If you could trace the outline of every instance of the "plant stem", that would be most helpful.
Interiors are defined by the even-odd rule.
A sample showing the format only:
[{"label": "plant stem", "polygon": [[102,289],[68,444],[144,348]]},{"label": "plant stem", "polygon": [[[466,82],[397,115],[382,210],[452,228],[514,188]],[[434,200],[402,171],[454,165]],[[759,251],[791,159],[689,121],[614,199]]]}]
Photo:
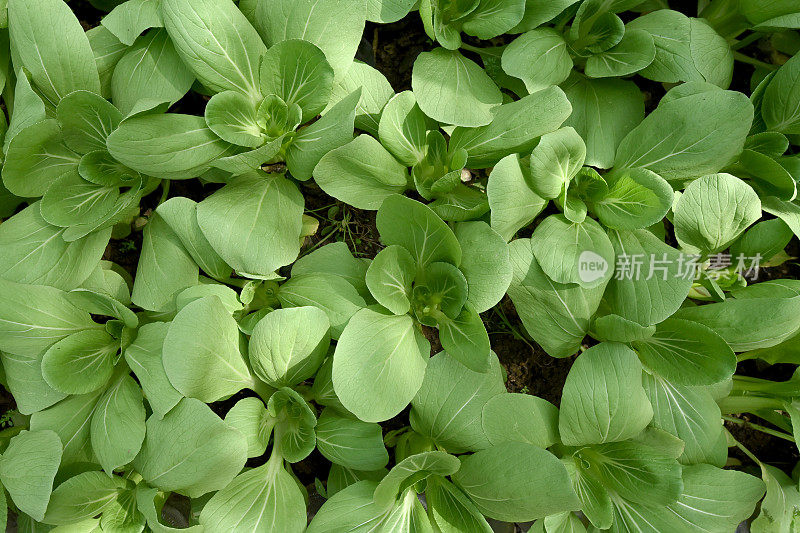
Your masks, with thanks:
[{"label": "plant stem", "polygon": [[159,205],[163,203],[167,200],[169,194],[170,186],[171,181],[166,179],[162,180],[161,184],[162,190],[162,194],[159,201]]},{"label": "plant stem", "polygon": [[463,48],[465,50],[480,54],[481,55],[491,54],[491,52],[485,48],[478,47],[462,42],[459,48]]},{"label": "plant stem", "polygon": [[742,452],[750,458],[757,465],[761,466],[761,461],[748,449],[737,440],[726,430],[728,436]]},{"label": "plant stem", "polygon": [[499,307],[495,309],[496,313],[500,318],[506,327],[508,327],[512,335],[516,338],[522,341],[533,351],[535,351],[534,347],[522,334],[519,330],[512,325],[505,315]]},{"label": "plant stem", "polygon": [[729,422],[742,426],[750,427],[766,434],[792,442],[795,442],[794,437],[786,433],[768,428],[764,426],[739,419],[734,417],[726,416],[722,416],[723,419]]},{"label": "plant stem", "polygon": [[747,46],[752,43],[757,41],[763,37],[764,37],[764,34],[759,32],[755,32],[735,43],[730,47],[734,50],[738,50]]},{"label": "plant stem", "polygon": [[733,55],[735,60],[752,65],[757,67],[764,68],[768,70],[777,70],[779,67],[779,65],[772,64],[761,61],[750,57],[744,54],[737,51],[734,51]]},{"label": "plant stem", "polygon": [[746,412],[751,412],[762,409],[782,409],[784,403],[781,399],[755,396],[730,396],[723,399],[718,402],[720,408],[723,414],[739,413]]}]

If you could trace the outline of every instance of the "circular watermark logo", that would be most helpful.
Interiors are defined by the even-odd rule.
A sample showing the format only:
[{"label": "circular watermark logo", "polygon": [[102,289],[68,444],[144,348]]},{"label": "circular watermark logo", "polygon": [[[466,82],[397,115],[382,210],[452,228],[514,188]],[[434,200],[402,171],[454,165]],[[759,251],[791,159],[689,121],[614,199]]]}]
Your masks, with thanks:
[{"label": "circular watermark logo", "polygon": [[581,253],[578,260],[578,274],[580,279],[585,283],[590,283],[595,281],[604,277],[609,268],[608,262],[600,255],[592,251],[586,250]]}]

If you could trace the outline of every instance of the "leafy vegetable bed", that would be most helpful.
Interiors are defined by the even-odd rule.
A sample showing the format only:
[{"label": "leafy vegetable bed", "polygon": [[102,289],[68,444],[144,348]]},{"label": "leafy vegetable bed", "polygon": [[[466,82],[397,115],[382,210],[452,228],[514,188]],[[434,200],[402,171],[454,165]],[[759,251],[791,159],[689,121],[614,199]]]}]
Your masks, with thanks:
[{"label": "leafy vegetable bed", "polygon": [[0,349],[4,410],[0,432],[0,516],[12,531],[95,532],[461,532],[733,532],[744,521],[752,532],[795,532],[800,511],[797,440],[800,426],[800,245],[800,55],[800,8],[795,1],[709,0],[693,11],[656,0],[206,0],[0,0],[2,176],[0,200]]}]

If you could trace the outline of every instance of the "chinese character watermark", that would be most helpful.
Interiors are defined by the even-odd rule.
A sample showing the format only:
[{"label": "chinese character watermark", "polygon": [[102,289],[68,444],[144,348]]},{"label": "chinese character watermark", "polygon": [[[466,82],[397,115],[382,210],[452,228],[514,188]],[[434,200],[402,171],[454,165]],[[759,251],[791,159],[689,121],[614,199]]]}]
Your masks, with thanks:
[{"label": "chinese character watermark", "polygon": [[[617,280],[648,280],[655,279],[664,281],[673,278],[700,280],[703,276],[717,281],[722,277],[734,274],[750,280],[757,280],[763,257],[759,254],[749,256],[741,253],[735,256],[728,253],[719,253],[708,256],[703,262],[700,255],[683,253],[675,254],[643,254],[622,254],[616,256],[613,277]],[[579,259],[579,275],[582,281],[591,282],[603,277],[609,268],[608,262],[596,253],[584,250]]]}]

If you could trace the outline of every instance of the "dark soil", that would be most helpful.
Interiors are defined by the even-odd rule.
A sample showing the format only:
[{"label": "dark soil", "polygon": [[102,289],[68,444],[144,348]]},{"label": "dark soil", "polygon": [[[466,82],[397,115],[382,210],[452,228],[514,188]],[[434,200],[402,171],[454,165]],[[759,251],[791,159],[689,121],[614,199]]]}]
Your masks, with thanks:
[{"label": "dark soil", "polygon": [[411,89],[411,74],[413,63],[420,52],[433,48],[433,43],[425,33],[420,17],[416,16],[410,16],[396,23],[385,25],[367,24],[364,39],[370,43],[372,54],[372,62],[366,58],[361,59],[374,66],[387,77],[395,92],[399,92]]}]

